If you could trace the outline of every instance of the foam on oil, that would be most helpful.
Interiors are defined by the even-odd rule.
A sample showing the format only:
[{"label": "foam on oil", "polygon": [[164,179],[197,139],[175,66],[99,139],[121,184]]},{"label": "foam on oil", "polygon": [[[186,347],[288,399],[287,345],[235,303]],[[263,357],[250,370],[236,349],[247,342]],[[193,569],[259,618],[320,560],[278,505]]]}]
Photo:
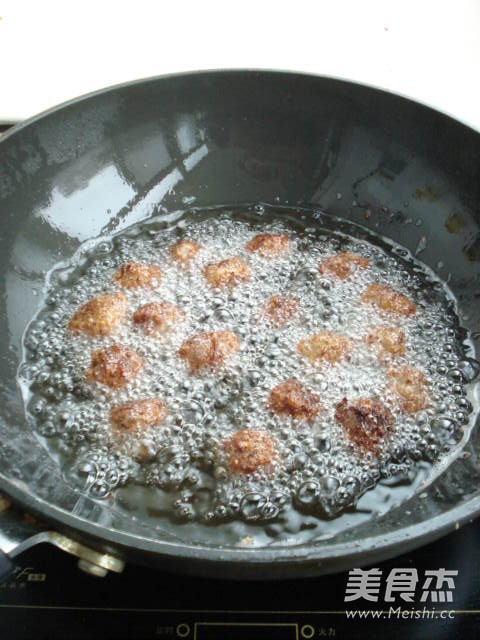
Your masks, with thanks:
[{"label": "foam on oil", "polygon": [[[114,496],[119,505],[136,510],[140,500],[150,516],[158,515],[179,522],[218,523],[236,521],[282,524],[289,532],[302,530],[308,517],[330,519],[355,508],[359,498],[382,481],[406,483],[414,490],[419,483],[419,469],[439,465],[458,448],[473,411],[471,382],[478,371],[477,364],[465,355],[467,333],[460,327],[451,293],[428,269],[400,247],[376,238],[361,239],[339,232],[339,226],[324,216],[298,215],[257,205],[240,212],[221,210],[186,212],[169,220],[152,220],[81,250],[70,263],[52,271],[45,303],[25,333],[25,358],[18,374],[31,424],[64,469],[68,481],[98,499]],[[129,305],[129,319],[113,336],[94,338],[69,334],[67,326],[76,308],[101,293],[118,291],[112,275],[123,263],[131,261],[160,265],[164,276],[156,289],[123,290]],[[395,415],[395,433],[378,456],[356,450],[334,418],[334,408],[345,396],[350,401],[371,396],[383,399]],[[280,462],[271,474],[232,475],[220,454],[223,441],[236,431],[247,428],[267,430],[275,436]],[[228,329],[240,336],[240,352],[218,371],[192,375],[177,354],[182,341],[198,331]],[[144,358],[145,368],[135,380],[119,391],[87,383],[83,375],[93,350],[116,342],[129,346]],[[130,400],[161,397],[170,409],[167,423],[121,441],[113,434],[109,420],[110,407]],[[319,394],[323,410],[312,423],[297,423],[269,412],[268,395],[272,387],[293,376]],[[413,415],[404,413],[388,400],[387,364],[396,367],[406,363],[424,373],[430,386],[431,407]],[[298,341],[320,331],[334,331],[354,340],[351,360],[333,365],[314,365],[301,358],[296,348]],[[136,308],[151,301],[172,302],[185,313],[185,320],[166,336],[147,335],[130,321]],[[371,283],[386,283],[415,301],[418,311],[410,318],[389,317],[359,299]],[[221,291],[207,286],[202,272],[205,265],[237,254],[251,265],[251,281]],[[406,355],[380,364],[376,353],[360,339],[375,325],[400,327],[406,335]],[[346,249],[369,259],[370,265],[345,281],[319,275],[318,264],[326,258]],[[282,328],[267,326],[258,316],[269,296],[279,293],[299,299],[301,312]],[[256,233],[285,232],[291,240],[289,252],[268,259],[248,252],[244,246]],[[196,240],[203,248],[188,266],[170,260],[167,247],[180,238]]]}]

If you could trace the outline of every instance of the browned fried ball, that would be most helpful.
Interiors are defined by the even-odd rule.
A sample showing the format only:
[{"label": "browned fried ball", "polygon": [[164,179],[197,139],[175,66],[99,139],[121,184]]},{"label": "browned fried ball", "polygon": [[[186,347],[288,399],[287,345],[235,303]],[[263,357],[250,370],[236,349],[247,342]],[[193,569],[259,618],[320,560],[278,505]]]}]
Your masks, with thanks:
[{"label": "browned fried ball", "polygon": [[162,272],[159,266],[150,264],[142,264],[134,262],[128,262],[120,267],[120,269],[115,272],[114,279],[117,284],[123,287],[131,289],[135,288],[156,287],[159,283],[162,276]]},{"label": "browned fried ball", "polygon": [[170,330],[177,324],[183,321],[185,316],[183,312],[173,305],[165,302],[150,302],[138,308],[135,312],[133,318],[134,323],[141,326],[146,333],[164,333]]},{"label": "browned fried ball", "polygon": [[361,297],[362,302],[371,304],[386,312],[393,314],[407,317],[413,315],[416,310],[416,305],[406,296],[387,285],[379,284],[370,284]]},{"label": "browned fried ball", "polygon": [[172,257],[179,262],[186,263],[193,259],[201,248],[201,246],[198,242],[190,240],[180,240],[169,247],[169,252]]},{"label": "browned fried ball", "polygon": [[144,365],[143,360],[137,353],[128,347],[119,344],[115,344],[106,348],[95,350],[91,356],[91,365],[85,372],[85,378],[90,381],[94,381],[99,382],[112,388],[119,388],[134,380]]},{"label": "browned fried ball", "polygon": [[271,389],[269,396],[269,406],[270,410],[280,415],[289,415],[293,418],[303,420],[311,421],[320,411],[319,397],[307,387],[294,378],[291,378]]},{"label": "browned fried ball", "polygon": [[246,249],[251,252],[255,252],[263,256],[274,256],[285,252],[289,246],[289,239],[287,235],[281,234],[266,233],[257,235],[248,242],[246,246]]},{"label": "browned fried ball", "polygon": [[345,397],[335,408],[335,420],[342,425],[348,438],[361,450],[378,453],[386,435],[393,431],[394,418],[390,410],[378,400],[371,398],[361,398],[349,404]]},{"label": "browned fried ball", "polygon": [[276,294],[272,296],[265,305],[263,309],[262,317],[273,324],[279,326],[284,325],[294,318],[296,316],[298,309],[298,302],[296,299]]},{"label": "browned fried ball", "polygon": [[357,269],[364,269],[368,267],[371,262],[367,259],[362,257],[351,252],[346,251],[327,258],[319,265],[319,272],[323,275],[331,275],[343,280],[354,274]]},{"label": "browned fried ball", "polygon": [[111,408],[110,413],[110,421],[113,427],[120,430],[127,431],[137,431],[150,426],[157,426],[163,424],[166,420],[168,416],[168,410],[163,400],[158,398],[132,401]]},{"label": "browned fried ball", "polygon": [[221,287],[238,284],[242,282],[247,282],[250,278],[250,269],[246,262],[236,255],[234,257],[223,260],[217,263],[211,263],[206,266],[203,273],[208,283],[213,287]]},{"label": "browned fried ball", "polygon": [[349,339],[341,335],[330,332],[321,332],[301,341],[297,345],[298,351],[312,362],[324,360],[331,363],[335,363],[348,356],[351,348],[351,343]]},{"label": "browned fried ball", "polygon": [[405,353],[405,335],[403,331],[394,327],[376,327],[364,336],[364,341],[370,346],[374,346],[378,348],[380,358],[384,359],[390,355],[395,356],[403,356]]},{"label": "browned fried ball", "polygon": [[277,457],[275,441],[271,435],[263,431],[245,429],[235,433],[223,443],[223,448],[226,454],[230,470],[236,474],[250,474],[258,470],[263,470],[267,471],[272,465]]},{"label": "browned fried ball", "polygon": [[402,409],[408,413],[416,413],[430,406],[429,388],[427,380],[424,373],[407,365],[403,365],[397,369],[390,367],[388,372],[390,377],[390,388],[395,395],[399,397]]},{"label": "browned fried ball", "polygon": [[85,333],[90,336],[103,336],[108,335],[116,329],[126,317],[127,313],[127,298],[121,293],[115,293],[113,294],[104,294],[92,299],[77,309],[68,326],[69,331]]},{"label": "browned fried ball", "polygon": [[223,364],[226,360],[234,356],[239,351],[239,339],[236,334],[230,331],[218,331],[214,332],[203,332],[196,334],[183,342],[178,353],[180,357],[188,362],[191,372],[193,373],[208,367],[217,368]]}]

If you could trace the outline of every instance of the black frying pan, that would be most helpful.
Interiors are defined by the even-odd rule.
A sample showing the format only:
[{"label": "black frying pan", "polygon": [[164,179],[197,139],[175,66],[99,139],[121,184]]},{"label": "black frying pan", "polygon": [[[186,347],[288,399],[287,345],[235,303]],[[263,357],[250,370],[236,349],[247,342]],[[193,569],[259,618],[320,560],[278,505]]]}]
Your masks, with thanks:
[{"label": "black frying pan", "polygon": [[34,542],[49,540],[82,558],[82,567],[94,572],[121,568],[121,559],[132,559],[177,570],[226,577],[285,577],[326,573],[377,561],[406,551],[449,532],[480,513],[479,433],[475,427],[464,451],[428,488],[382,515],[327,539],[312,540],[299,545],[241,549],[197,540],[195,534],[173,529],[157,530],[71,488],[27,426],[16,381],[22,334],[37,306],[46,270],[59,261],[72,255],[81,242],[163,210],[178,210],[193,202],[196,207],[257,202],[319,208],[382,233],[415,252],[445,279],[459,299],[461,321],[479,337],[480,319],[480,137],[478,133],[444,115],[416,103],[385,92],[337,80],[283,73],[238,71],[190,74],[145,80],[102,91],[60,106],[11,130],[0,141],[0,206],[2,226],[0,241],[1,296],[0,305],[0,490],[47,523],[34,538],[17,523],[11,509],[0,514],[0,545],[11,557]]}]

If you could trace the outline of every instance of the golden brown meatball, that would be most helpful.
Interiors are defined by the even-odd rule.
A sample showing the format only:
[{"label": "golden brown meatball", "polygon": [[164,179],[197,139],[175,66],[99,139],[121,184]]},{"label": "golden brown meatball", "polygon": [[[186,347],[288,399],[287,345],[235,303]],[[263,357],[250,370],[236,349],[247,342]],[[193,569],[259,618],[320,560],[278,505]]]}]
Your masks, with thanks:
[{"label": "golden brown meatball", "polygon": [[103,349],[99,349],[93,352],[91,356],[91,365],[85,372],[85,378],[90,381],[94,381],[99,382],[113,388],[119,388],[124,386],[135,378],[143,367],[143,359],[134,351],[128,347],[119,344],[115,344]]},{"label": "golden brown meatball", "polygon": [[351,252],[346,251],[327,258],[319,265],[319,272],[323,275],[331,275],[343,280],[351,276],[358,269],[364,269],[368,267],[371,262],[367,259],[362,257]]},{"label": "golden brown meatball", "polygon": [[249,251],[258,253],[263,256],[274,256],[282,253],[288,249],[289,245],[289,238],[284,234],[265,233],[257,235],[247,243],[246,248]]},{"label": "golden brown meatball", "polygon": [[389,355],[396,356],[403,356],[405,353],[405,335],[403,331],[394,327],[376,327],[363,337],[367,345],[372,346],[376,346],[378,349],[380,358],[385,360]]},{"label": "golden brown meatball", "polygon": [[383,311],[397,315],[406,316],[410,316],[414,314],[416,310],[416,305],[406,296],[386,285],[378,284],[370,284],[361,297],[361,302],[369,303],[377,307]]},{"label": "golden brown meatball", "polygon": [[133,319],[134,323],[141,326],[146,333],[164,333],[173,328],[177,324],[183,321],[185,316],[183,312],[173,305],[165,302],[150,302],[138,308],[134,314]]},{"label": "golden brown meatball", "polygon": [[203,273],[208,283],[214,287],[222,287],[236,284],[250,280],[250,267],[240,257],[235,256],[231,258],[223,260],[217,263],[211,263],[206,266]]},{"label": "golden brown meatball", "polygon": [[291,378],[271,389],[269,396],[269,407],[271,411],[281,415],[289,415],[293,418],[310,421],[319,413],[320,408],[319,397],[307,387],[294,378]]},{"label": "golden brown meatball", "polygon": [[336,406],[335,413],[335,420],[343,426],[348,437],[357,447],[364,451],[370,451],[374,453],[379,453],[381,445],[386,435],[393,431],[394,418],[390,410],[379,401],[372,398],[361,398],[350,404],[348,402],[346,398]]},{"label": "golden brown meatball", "polygon": [[351,343],[349,339],[341,335],[330,332],[321,332],[301,341],[297,345],[298,351],[312,362],[321,360],[325,360],[331,363],[335,363],[343,358],[348,357],[351,347]]},{"label": "golden brown meatball", "polygon": [[390,377],[390,388],[395,395],[399,397],[402,409],[408,413],[416,413],[430,406],[430,402],[427,379],[421,371],[413,368],[408,365],[403,365],[397,369],[390,367],[388,372]]},{"label": "golden brown meatball", "polygon": [[160,282],[162,275],[162,270],[156,265],[148,264],[142,264],[134,262],[128,262],[115,272],[114,279],[117,284],[123,287],[131,289],[135,288],[156,287]]},{"label": "golden brown meatball", "polygon": [[163,400],[157,398],[132,401],[111,408],[110,413],[110,421],[112,426],[120,430],[129,431],[137,431],[150,426],[157,426],[163,424],[166,420],[168,416],[168,410]]},{"label": "golden brown meatball", "polygon": [[92,299],[77,309],[68,326],[69,331],[85,333],[90,336],[103,336],[108,335],[113,332],[126,317],[127,313],[127,299],[122,293],[115,293],[113,294],[104,294]]},{"label": "golden brown meatball", "polygon": [[277,326],[284,325],[294,318],[297,313],[298,307],[298,301],[295,299],[280,295],[273,295],[264,306],[262,316],[268,321]]},{"label": "golden brown meatball", "polygon": [[201,248],[201,246],[198,242],[189,240],[180,240],[169,247],[169,252],[172,257],[179,262],[186,263],[193,259]]},{"label": "golden brown meatball", "polygon": [[263,470],[268,471],[277,457],[275,442],[268,432],[245,429],[235,433],[223,443],[223,448],[226,453],[228,462],[231,472],[238,474],[249,474],[259,470]]},{"label": "golden brown meatball", "polygon": [[191,372],[193,373],[207,367],[217,368],[239,351],[239,339],[236,334],[230,331],[218,331],[216,332],[204,332],[196,334],[190,338],[183,342],[178,353],[180,357],[188,362]]}]

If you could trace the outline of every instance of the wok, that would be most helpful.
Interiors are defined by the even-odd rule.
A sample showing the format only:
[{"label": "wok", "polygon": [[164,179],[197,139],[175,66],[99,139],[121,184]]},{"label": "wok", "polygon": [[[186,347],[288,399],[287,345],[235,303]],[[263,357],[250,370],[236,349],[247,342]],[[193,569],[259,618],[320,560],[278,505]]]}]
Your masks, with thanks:
[{"label": "wok", "polygon": [[46,271],[56,263],[71,256],[82,242],[118,230],[147,217],[192,206],[231,205],[254,202],[322,210],[363,225],[404,245],[447,281],[459,301],[459,317],[477,342],[480,335],[480,133],[417,102],[375,89],[334,79],[278,72],[220,71],[153,78],[106,89],[59,106],[12,129],[0,141],[0,206],[2,226],[0,241],[0,490],[18,506],[37,514],[43,525],[19,523],[11,509],[0,515],[2,566],[5,571],[13,557],[31,544],[47,540],[79,556],[83,567],[95,574],[121,569],[125,559],[202,575],[244,578],[272,578],[317,575],[380,561],[434,540],[475,517],[480,511],[479,429],[474,426],[462,452],[426,488],[368,521],[303,543],[240,548],[195,536],[195,529],[155,527],[71,487],[26,423],[15,376],[21,357],[21,337],[38,304]]}]

